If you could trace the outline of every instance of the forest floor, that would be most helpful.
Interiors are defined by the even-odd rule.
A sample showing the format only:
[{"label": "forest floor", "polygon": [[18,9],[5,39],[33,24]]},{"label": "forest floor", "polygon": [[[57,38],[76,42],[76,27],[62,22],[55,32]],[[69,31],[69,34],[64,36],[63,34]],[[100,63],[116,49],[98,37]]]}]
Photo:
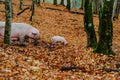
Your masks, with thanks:
[{"label": "forest floor", "polygon": [[[117,20],[113,22],[114,24],[113,48],[113,51],[117,53],[116,54],[115,56],[108,56],[100,54],[95,54],[93,53],[91,48],[86,48],[86,34],[84,30],[83,21],[83,14],[79,14],[71,13],[65,9],[65,7],[58,5],[60,6],[55,6],[51,4],[46,3],[41,3],[41,7],[36,7],[34,18],[32,22],[28,20],[30,19],[31,12],[29,9],[19,15],[16,13],[20,12],[19,7],[19,1],[14,2],[16,1],[13,0],[13,17],[12,21],[15,22],[22,22],[30,24],[40,30],[40,34],[41,40],[39,40],[40,42],[37,47],[32,44],[30,44],[24,47],[16,46],[18,45],[13,45],[5,47],[3,43],[3,39],[0,40],[0,80],[120,80],[120,72],[118,72],[107,70],[107,71],[102,68],[117,69],[115,64],[120,63],[120,21]],[[68,45],[66,46],[57,45],[56,47],[51,49],[51,47],[49,43],[51,43],[51,37],[57,35],[65,37],[68,42]],[[94,21],[96,33],[97,35],[98,23],[99,23],[97,15],[94,15]],[[0,12],[0,21],[5,21],[5,14],[4,12]],[[31,5],[31,1],[26,1],[25,0],[24,5]],[[0,11],[4,11],[4,5],[0,4]],[[76,10],[76,11],[81,13],[84,11],[80,10]],[[24,6],[25,9],[28,6]],[[71,69],[74,68],[76,69]],[[69,69],[71,70],[66,70]]]}]

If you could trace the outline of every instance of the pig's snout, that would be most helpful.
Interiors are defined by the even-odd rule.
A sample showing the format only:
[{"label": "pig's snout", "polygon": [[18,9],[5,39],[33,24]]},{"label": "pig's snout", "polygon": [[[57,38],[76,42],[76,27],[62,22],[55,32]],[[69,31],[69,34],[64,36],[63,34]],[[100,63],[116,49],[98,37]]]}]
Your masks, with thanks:
[{"label": "pig's snout", "polygon": [[31,32],[33,33],[30,33],[29,37],[33,39],[40,39],[40,37],[39,33]]}]

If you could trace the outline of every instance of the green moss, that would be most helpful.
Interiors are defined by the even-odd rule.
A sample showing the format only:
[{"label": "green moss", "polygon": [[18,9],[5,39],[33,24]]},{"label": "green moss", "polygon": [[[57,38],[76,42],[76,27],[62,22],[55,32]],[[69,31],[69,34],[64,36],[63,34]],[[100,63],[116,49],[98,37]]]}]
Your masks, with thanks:
[{"label": "green moss", "polygon": [[113,2],[115,1],[112,0],[112,2],[109,2],[105,0],[104,1],[103,3],[105,4],[101,7],[100,14],[99,19],[100,17],[99,21],[100,19],[99,24],[99,31],[98,29],[99,33],[99,41],[97,46],[94,50],[94,52],[99,53],[101,53],[107,55],[112,55],[110,54],[115,55],[115,54],[112,50],[112,45],[113,31],[113,26],[111,16],[112,18],[112,10]]},{"label": "green moss", "polygon": [[84,20],[84,28],[87,35],[87,47],[90,47],[95,48],[97,41],[96,34],[95,33],[93,21],[92,12],[92,0],[87,1],[89,0],[85,0],[85,6],[84,4],[85,9]]},{"label": "green moss", "polygon": [[104,45],[100,46],[97,46],[97,48],[95,48],[93,52],[96,53],[107,55],[115,55],[115,52],[112,51],[112,49],[109,49]]}]

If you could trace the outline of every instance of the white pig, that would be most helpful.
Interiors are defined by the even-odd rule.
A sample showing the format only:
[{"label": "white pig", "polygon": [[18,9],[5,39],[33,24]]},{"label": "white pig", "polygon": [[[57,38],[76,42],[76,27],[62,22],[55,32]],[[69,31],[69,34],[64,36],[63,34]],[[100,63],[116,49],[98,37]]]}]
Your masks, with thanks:
[{"label": "white pig", "polygon": [[[26,38],[31,38],[35,40],[38,40],[40,38],[39,34],[39,30],[32,26],[28,24],[24,23],[12,23],[11,26],[11,41],[14,40],[18,40],[19,39],[20,40],[20,44],[24,44],[25,38],[28,37]],[[0,37],[3,37],[4,38],[5,22],[0,22]]]},{"label": "white pig", "polygon": [[53,36],[51,40],[53,45],[57,43],[58,42],[60,42],[64,44],[65,45],[69,44],[68,43],[64,37],[58,36]]}]

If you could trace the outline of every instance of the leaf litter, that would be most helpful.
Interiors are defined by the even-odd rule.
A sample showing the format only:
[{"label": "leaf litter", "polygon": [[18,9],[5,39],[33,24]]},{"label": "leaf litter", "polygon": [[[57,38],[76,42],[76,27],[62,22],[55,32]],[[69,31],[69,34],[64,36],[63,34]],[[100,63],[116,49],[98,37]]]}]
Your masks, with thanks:
[{"label": "leaf litter", "polygon": [[[13,0],[13,12],[14,12],[12,21],[15,22],[24,22],[32,25],[38,29],[40,30],[41,38],[39,41],[40,42],[38,46],[35,46],[31,44],[31,43],[24,47],[20,47],[16,45],[13,45],[6,47],[5,46],[2,39],[0,39],[0,80],[8,80],[6,79],[15,80],[66,80],[84,80],[82,79],[89,80],[109,80],[107,79],[114,80],[120,80],[120,72],[116,72],[112,71],[113,72],[107,72],[103,70],[103,68],[107,68],[116,69],[116,64],[120,62],[120,38],[119,34],[120,32],[119,28],[120,24],[120,21],[114,21],[114,28],[113,45],[113,49],[116,53],[116,55],[114,56],[108,56],[99,54],[95,54],[93,53],[91,48],[86,48],[86,35],[84,31],[83,19],[83,15],[79,14],[74,14],[69,12],[62,6],[55,6],[51,4],[45,3],[41,3],[41,7],[36,7],[35,15],[33,20],[31,23],[29,20],[31,14],[31,10],[26,10],[26,11],[19,15],[15,15],[20,11],[19,8],[19,1],[14,2]],[[57,47],[51,47],[51,37],[56,35],[63,36],[64,36],[68,42],[68,43],[67,47],[59,44],[55,46]],[[97,35],[98,23],[99,25],[98,17],[96,14],[94,17],[95,30]],[[1,21],[5,21],[5,13],[1,12],[0,13],[0,19]],[[26,6],[32,4],[29,0],[24,2]],[[4,10],[4,5],[0,4],[0,10]],[[46,7],[58,9],[60,9],[61,10],[56,10],[46,9]],[[83,11],[79,10],[77,11],[81,12]],[[26,7],[25,5],[24,8]]]}]

